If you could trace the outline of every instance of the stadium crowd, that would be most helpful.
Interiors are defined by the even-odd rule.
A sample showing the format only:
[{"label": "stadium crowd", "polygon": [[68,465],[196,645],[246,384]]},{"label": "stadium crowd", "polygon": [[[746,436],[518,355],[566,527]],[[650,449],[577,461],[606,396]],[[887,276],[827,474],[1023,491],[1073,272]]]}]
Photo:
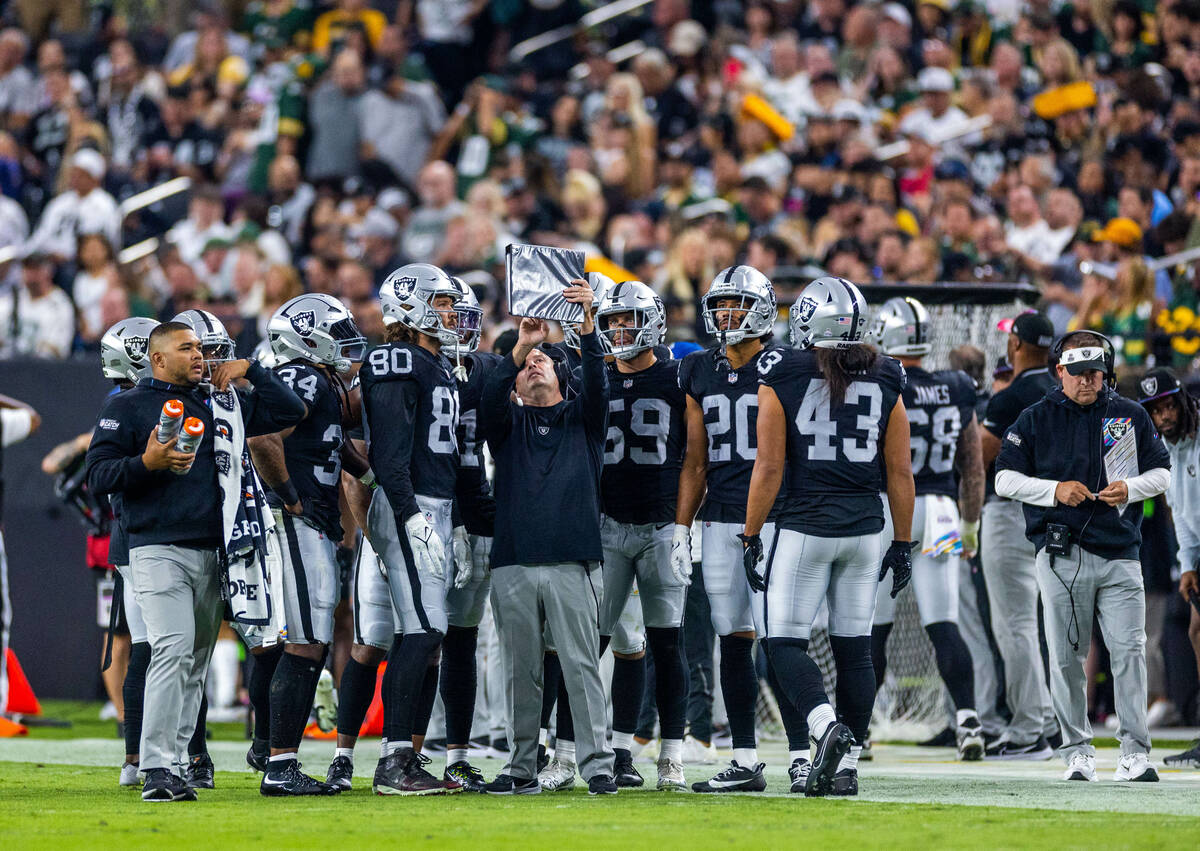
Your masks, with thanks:
[{"label": "stadium crowd", "polygon": [[[771,278],[785,306],[809,279],[827,273],[861,283],[1028,282],[1055,334],[1087,327],[1114,339],[1119,377],[1136,382],[1155,364],[1188,373],[1200,349],[1200,257],[1175,256],[1200,245],[1200,1],[923,0],[918,2],[659,0],[525,55],[518,46],[602,6],[573,0],[385,0],[205,2],[188,6],[61,0],[51,6],[9,5],[0,44],[0,357],[95,358],[103,331],[131,315],[167,320],[199,307],[223,321],[243,358],[255,352],[275,311],[303,292],[339,298],[372,344],[386,337],[377,291],[393,270],[407,263],[429,263],[465,280],[483,304],[482,350],[516,324],[506,313],[504,258],[508,244],[531,243],[583,250],[599,271],[620,271],[651,285],[666,307],[669,341],[712,342],[700,302],[717,271],[742,262]],[[1188,612],[1178,602],[1173,535],[1161,521],[1142,549],[1150,635],[1151,724],[1197,720],[1194,660],[1165,660],[1150,620],[1186,631]],[[128,199],[176,177],[191,178],[191,190],[129,210]],[[991,363],[973,375],[984,392]]]}]

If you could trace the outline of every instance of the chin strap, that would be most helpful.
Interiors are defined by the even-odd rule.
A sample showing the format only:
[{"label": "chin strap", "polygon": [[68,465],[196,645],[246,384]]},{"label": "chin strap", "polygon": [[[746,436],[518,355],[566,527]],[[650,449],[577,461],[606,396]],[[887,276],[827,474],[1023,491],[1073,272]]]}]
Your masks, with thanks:
[{"label": "chin strap", "polygon": [[468,374],[462,360],[462,350],[461,341],[456,339],[455,346],[455,358],[456,364],[453,370],[454,377],[460,382],[464,382],[468,379]]},{"label": "chin strap", "polygon": [[723,330],[719,332],[720,349],[717,356],[715,369],[719,372],[723,368],[733,372],[732,364],[727,355],[727,332]]}]

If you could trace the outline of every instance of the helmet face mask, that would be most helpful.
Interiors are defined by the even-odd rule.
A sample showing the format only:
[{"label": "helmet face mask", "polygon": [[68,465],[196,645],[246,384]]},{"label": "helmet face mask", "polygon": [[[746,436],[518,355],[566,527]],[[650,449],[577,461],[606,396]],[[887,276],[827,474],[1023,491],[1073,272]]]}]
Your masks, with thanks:
[{"label": "helmet face mask", "polygon": [[213,366],[222,363],[235,360],[235,344],[220,320],[210,312],[198,309],[191,309],[182,312],[174,317],[172,321],[180,322],[189,326],[199,339],[204,360],[204,379],[210,380]]},{"label": "helmet face mask", "polygon": [[932,348],[929,342],[929,315],[923,304],[913,297],[897,297],[888,300],[879,310],[872,325],[870,337],[883,353],[892,356],[922,357],[929,354]]},{"label": "helmet face mask", "polygon": [[846,349],[861,343],[865,336],[867,321],[867,304],[856,284],[841,278],[826,276],[812,281],[801,293],[788,313],[789,337],[792,346],[799,349],[816,348]]},{"label": "helmet face mask", "polygon": [[[443,346],[456,346],[460,341],[457,326],[457,305],[464,295],[453,280],[442,270],[430,264],[414,263],[395,269],[380,288],[379,294],[385,326],[398,323],[435,339]],[[450,299],[448,305],[443,297]]]},{"label": "helmet face mask", "polygon": [[160,322],[144,317],[132,317],[121,321],[109,328],[101,338],[100,353],[103,375],[119,383],[127,382],[135,384],[142,378],[152,376],[152,370],[149,355],[149,334]]},{"label": "helmet face mask", "polygon": [[275,360],[280,364],[296,359],[332,368],[339,372],[347,372],[353,363],[361,361],[367,342],[356,325],[351,314],[340,301],[326,294],[305,294],[289,300],[268,320],[267,335]]},{"label": "helmet face mask", "polygon": [[456,277],[452,279],[459,288],[462,296],[455,306],[457,318],[456,327],[457,339],[456,344],[458,352],[469,353],[477,351],[480,341],[483,313],[473,289],[461,278]]},{"label": "helmet face mask", "polygon": [[741,265],[727,268],[715,277],[702,301],[703,318],[707,332],[728,345],[735,345],[748,339],[762,337],[772,331],[777,314],[777,303],[772,284],[762,273],[750,266]]},{"label": "helmet face mask", "polygon": [[596,323],[604,350],[619,360],[630,360],[660,344],[666,334],[665,311],[661,299],[647,286],[640,282],[628,282],[616,285],[603,299],[596,311]]}]

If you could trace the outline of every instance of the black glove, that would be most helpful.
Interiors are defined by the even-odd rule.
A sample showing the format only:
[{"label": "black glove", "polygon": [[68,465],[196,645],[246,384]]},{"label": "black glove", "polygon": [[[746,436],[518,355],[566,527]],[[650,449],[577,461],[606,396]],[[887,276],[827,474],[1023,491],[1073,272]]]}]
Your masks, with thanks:
[{"label": "black glove", "polygon": [[767,589],[762,575],[757,572],[756,568],[759,562],[763,560],[763,548],[760,535],[753,535],[749,536],[739,533],[738,538],[743,542],[743,564],[748,582],[753,591],[763,592]]},{"label": "black glove", "polygon": [[893,599],[910,583],[912,570],[911,551],[920,544],[916,542],[903,542],[894,540],[885,553],[879,575],[879,581],[882,582],[890,569],[893,574],[893,587],[890,595]]}]

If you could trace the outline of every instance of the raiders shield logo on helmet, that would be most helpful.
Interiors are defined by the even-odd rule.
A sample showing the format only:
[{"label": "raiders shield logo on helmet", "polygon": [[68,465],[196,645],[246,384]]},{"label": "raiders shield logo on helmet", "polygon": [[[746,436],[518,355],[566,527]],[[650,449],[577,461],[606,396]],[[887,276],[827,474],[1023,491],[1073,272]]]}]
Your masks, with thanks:
[{"label": "raiders shield logo on helmet", "polygon": [[1141,381],[1140,386],[1145,396],[1150,397],[1155,396],[1157,393],[1158,385],[1157,376],[1148,376]]},{"label": "raiders shield logo on helmet", "polygon": [[794,309],[797,311],[800,321],[805,323],[809,322],[818,306],[816,301],[810,297],[805,296],[797,302]]},{"label": "raiders shield logo on helmet", "polygon": [[410,276],[404,276],[397,279],[394,283],[394,291],[397,298],[401,300],[407,299],[413,291],[417,282],[417,278]]},{"label": "raiders shield logo on helmet", "polygon": [[300,336],[305,337],[309,336],[313,332],[315,321],[315,315],[313,311],[309,310],[305,310],[296,313],[289,317],[292,327]]},{"label": "raiders shield logo on helmet", "polygon": [[125,338],[124,343],[125,352],[130,359],[135,362],[139,362],[145,358],[148,347],[148,338],[140,336],[133,336]]}]

